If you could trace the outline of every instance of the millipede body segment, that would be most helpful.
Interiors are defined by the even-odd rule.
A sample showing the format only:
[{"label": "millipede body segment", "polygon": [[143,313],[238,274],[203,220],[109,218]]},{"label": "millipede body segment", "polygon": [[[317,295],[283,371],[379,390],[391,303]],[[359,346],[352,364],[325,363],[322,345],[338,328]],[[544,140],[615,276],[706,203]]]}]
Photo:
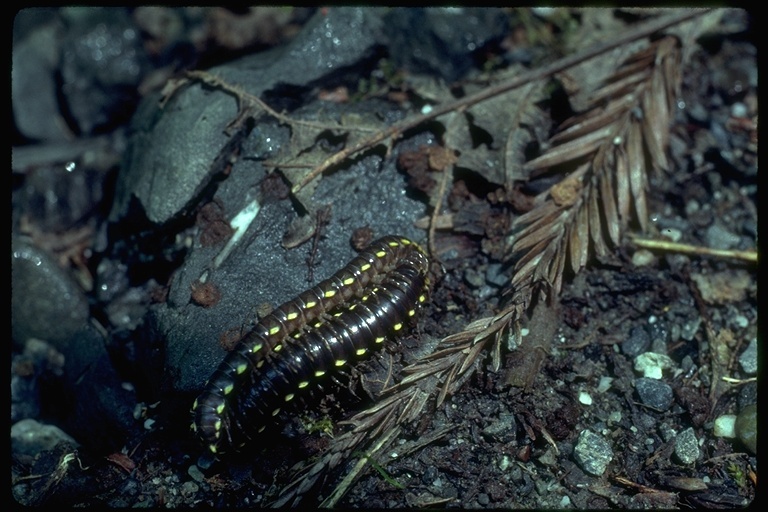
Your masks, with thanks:
[{"label": "millipede body segment", "polygon": [[280,306],[267,316],[227,355],[208,381],[193,406],[194,420],[193,428],[211,453],[217,455],[238,447],[265,427],[295,395],[333,370],[363,357],[389,337],[396,336],[415,315],[418,308],[427,299],[429,263],[426,255],[418,245],[403,237],[387,236],[374,242],[347,265],[332,276]]}]

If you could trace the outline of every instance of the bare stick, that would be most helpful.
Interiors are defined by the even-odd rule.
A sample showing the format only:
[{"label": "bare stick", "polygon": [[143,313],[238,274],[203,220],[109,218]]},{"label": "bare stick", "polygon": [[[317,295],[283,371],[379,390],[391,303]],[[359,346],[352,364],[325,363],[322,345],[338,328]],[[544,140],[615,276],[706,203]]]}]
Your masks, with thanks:
[{"label": "bare stick", "polygon": [[686,254],[710,256],[737,259],[753,263],[757,263],[757,251],[753,250],[746,251],[732,250],[724,250],[698,246],[661,240],[646,239],[634,236],[630,240],[637,246],[643,248],[661,250]]}]

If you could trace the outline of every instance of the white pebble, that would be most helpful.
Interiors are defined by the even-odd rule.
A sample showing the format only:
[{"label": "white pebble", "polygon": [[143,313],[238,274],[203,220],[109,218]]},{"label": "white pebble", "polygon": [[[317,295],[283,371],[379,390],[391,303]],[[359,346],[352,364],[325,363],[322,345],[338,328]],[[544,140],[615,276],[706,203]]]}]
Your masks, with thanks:
[{"label": "white pebble", "polygon": [[715,419],[714,424],[714,434],[716,437],[735,438],[736,434],[735,429],[736,415],[729,415],[723,415]]}]

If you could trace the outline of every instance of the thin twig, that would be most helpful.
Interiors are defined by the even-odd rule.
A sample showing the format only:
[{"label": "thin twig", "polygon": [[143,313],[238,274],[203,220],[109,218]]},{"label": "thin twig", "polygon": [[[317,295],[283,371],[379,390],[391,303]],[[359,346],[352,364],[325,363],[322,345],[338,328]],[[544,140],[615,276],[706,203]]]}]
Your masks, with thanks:
[{"label": "thin twig", "polygon": [[641,238],[636,236],[631,236],[630,239],[636,246],[643,248],[660,250],[679,253],[737,259],[753,263],[757,263],[757,250],[752,250],[745,251],[737,250],[729,250],[717,249],[667,241]]},{"label": "thin twig", "polygon": [[447,168],[443,170],[443,174],[439,190],[436,197],[436,203],[430,219],[428,237],[428,245],[430,254],[433,258],[437,258],[437,249],[435,245],[434,236],[437,223],[437,217],[439,216],[442,205],[442,202],[448,182],[453,180],[453,172],[454,166],[450,164]]},{"label": "thin twig", "polygon": [[408,130],[449,112],[468,107],[533,81],[537,81],[622,45],[647,36],[664,29],[687,20],[708,13],[709,9],[691,9],[655,19],[609,42],[597,45],[575,54],[558,60],[551,64],[518,76],[457,100],[437,105],[430,112],[410,117],[355,144],[336,153],[317,166],[292,188],[292,193],[296,193],[322,172],[343,161],[359,151],[372,147],[388,138],[396,138]]},{"label": "thin twig", "polygon": [[320,123],[299,119],[292,118],[271,108],[271,107],[258,97],[249,93],[241,87],[230,84],[218,76],[205,71],[188,71],[185,75],[189,78],[195,79],[221,89],[232,94],[237,98],[238,102],[245,101],[248,107],[255,106],[261,109],[271,116],[288,125],[295,125],[324,130],[331,128],[343,129],[347,131],[372,132],[376,129],[368,126],[357,126],[353,125],[335,126],[325,123]]}]

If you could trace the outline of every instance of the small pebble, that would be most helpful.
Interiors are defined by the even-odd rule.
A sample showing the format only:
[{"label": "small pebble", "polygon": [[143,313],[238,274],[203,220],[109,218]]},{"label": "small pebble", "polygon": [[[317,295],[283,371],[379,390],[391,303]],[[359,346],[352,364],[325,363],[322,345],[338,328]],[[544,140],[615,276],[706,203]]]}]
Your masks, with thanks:
[{"label": "small pebble", "polygon": [[714,222],[706,231],[705,236],[705,240],[708,246],[715,249],[730,249],[736,247],[742,238],[738,235],[732,232],[725,226],[718,222]]},{"label": "small pebble", "polygon": [[191,478],[197,482],[203,482],[205,479],[205,477],[198,467],[199,466],[192,464],[188,470],[188,474]]},{"label": "small pebble", "polygon": [[681,332],[681,337],[687,341],[691,341],[694,337],[700,326],[702,321],[701,316],[697,315],[694,319],[688,321],[683,324]]},{"label": "small pebble", "polygon": [[614,379],[612,377],[604,376],[600,378],[600,380],[597,389],[598,393],[604,393],[610,389]]},{"label": "small pebble", "polygon": [[674,399],[673,392],[670,386],[663,381],[651,378],[644,377],[635,380],[635,387],[642,403],[647,406],[660,411],[667,411],[671,406]]},{"label": "small pebble", "polygon": [[467,268],[464,274],[464,279],[470,286],[474,288],[478,288],[485,284],[485,278],[480,272],[473,268]]},{"label": "small pebble", "polygon": [[646,329],[640,326],[636,326],[631,329],[628,337],[622,342],[621,347],[624,354],[630,357],[635,357],[648,350],[651,341],[650,336]]},{"label": "small pebble", "polygon": [[754,375],[757,373],[758,365],[757,341],[755,337],[739,357],[739,364],[744,372],[749,375]]},{"label": "small pebble", "polygon": [[611,446],[603,437],[588,430],[583,430],[580,435],[577,443],[574,449],[574,457],[578,465],[586,472],[595,476],[602,475],[613,458],[613,452]]},{"label": "small pebble", "polygon": [[735,102],[731,107],[731,116],[738,118],[746,118],[748,114],[748,110],[746,105],[741,102]]},{"label": "small pebble", "polygon": [[654,264],[656,260],[654,254],[650,251],[646,249],[638,249],[632,256],[632,265],[639,267],[650,266]]},{"label": "small pebble", "polygon": [[684,464],[692,464],[700,457],[700,451],[698,441],[692,428],[688,428],[679,434],[675,439],[675,453],[680,461]]},{"label": "small pebble", "polygon": [[638,355],[635,359],[634,369],[639,372],[642,372],[644,377],[655,379],[661,379],[663,370],[674,368],[675,365],[673,360],[668,355],[651,352],[645,352],[645,353]]},{"label": "small pebble", "polygon": [[673,228],[665,228],[660,231],[661,235],[673,242],[679,242],[682,238],[682,233],[679,229]]},{"label": "small pebble", "polygon": [[690,216],[690,215],[695,213],[699,211],[701,207],[699,202],[694,199],[692,199],[687,202],[685,206],[685,210],[686,214]]},{"label": "small pebble", "polygon": [[503,266],[499,263],[490,263],[487,268],[485,278],[487,282],[493,286],[498,287],[505,287],[509,282],[509,276],[503,272]]},{"label": "small pebble", "polygon": [[736,326],[740,328],[744,328],[748,327],[749,323],[749,322],[748,318],[743,315],[736,315],[733,319],[733,321]]},{"label": "small pebble", "polygon": [[735,426],[737,415],[723,415],[715,419],[713,432],[716,437],[735,438],[736,436]]}]

